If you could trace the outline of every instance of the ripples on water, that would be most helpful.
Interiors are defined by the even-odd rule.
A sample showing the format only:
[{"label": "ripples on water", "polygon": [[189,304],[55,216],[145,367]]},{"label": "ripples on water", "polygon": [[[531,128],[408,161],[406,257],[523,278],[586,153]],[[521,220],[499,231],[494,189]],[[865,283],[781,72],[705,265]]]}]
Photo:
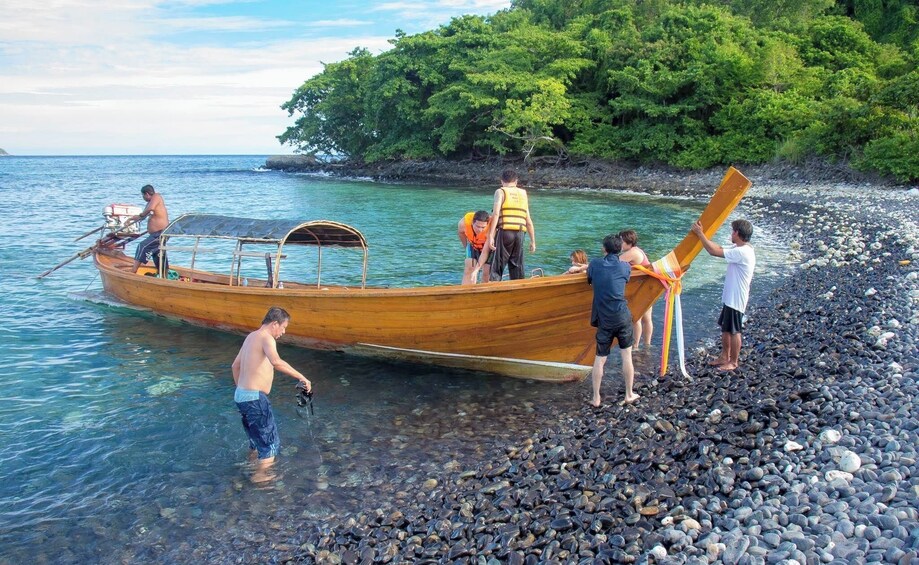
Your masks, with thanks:
[{"label": "ripples on water", "polygon": [[[413,365],[382,363],[338,354],[280,347],[282,356],[314,380],[316,416],[297,413],[292,381],[280,374],[272,394],[284,448],[277,465],[278,481],[266,491],[249,485],[243,461],[247,445],[232,398],[233,383],[229,368],[241,338],[190,326],[114,304],[104,296],[90,261],[78,261],[39,283],[34,276],[91,243],[72,239],[101,224],[101,208],[112,202],[141,204],[139,187],[151,182],[163,193],[172,218],[191,211],[247,216],[338,220],[358,227],[371,243],[370,282],[394,287],[458,281],[462,268],[462,251],[455,234],[456,221],[468,210],[489,209],[494,186],[471,189],[381,185],[263,171],[264,157],[81,157],[0,159],[0,266],[6,292],[0,298],[0,384],[0,427],[5,447],[0,456],[0,560],[74,562],[131,560],[155,555],[153,548],[225,539],[241,532],[264,532],[265,517],[279,513],[316,518],[349,510],[383,485],[398,484],[408,489],[445,468],[466,468],[501,441],[522,438],[534,430],[557,424],[586,400],[587,384],[550,385]],[[631,195],[537,190],[530,196],[540,249],[526,263],[552,274],[567,269],[570,250],[583,247],[594,257],[606,232],[633,226],[642,236],[641,246],[654,257],[664,254],[683,236],[701,208],[698,204]],[[712,335],[724,266],[700,256],[687,283],[684,298],[687,321],[701,317],[705,323],[687,324],[688,342]],[[361,259],[344,254],[324,258],[323,280],[352,281]],[[778,253],[758,239],[761,272]],[[652,372],[654,359],[646,354],[638,357],[639,372]],[[297,273],[296,263],[285,262],[286,277]]]}]

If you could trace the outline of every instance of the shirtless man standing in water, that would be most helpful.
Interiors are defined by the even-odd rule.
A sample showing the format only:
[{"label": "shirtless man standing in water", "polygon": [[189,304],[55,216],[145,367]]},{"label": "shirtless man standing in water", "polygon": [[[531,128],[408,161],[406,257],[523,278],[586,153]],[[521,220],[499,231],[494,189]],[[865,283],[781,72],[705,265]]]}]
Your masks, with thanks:
[{"label": "shirtless man standing in water", "polygon": [[[131,218],[132,221],[138,221],[150,215],[147,225],[148,236],[137,247],[132,272],[136,273],[141,265],[147,261],[150,256],[152,256],[157,272],[160,273],[159,257],[160,253],[160,237],[162,232],[169,224],[168,213],[162,196],[156,193],[154,187],[148,184],[141,188],[142,198],[148,203],[142,213]],[[164,267],[162,271],[164,277],[168,269],[168,264],[165,260],[164,253]]]},{"label": "shirtless man standing in water", "polygon": [[250,459],[257,459],[256,470],[252,478],[252,482],[263,482],[272,478],[267,472],[273,463],[280,447],[278,431],[267,395],[271,392],[275,369],[287,374],[303,383],[307,391],[311,391],[311,382],[280,357],[276,348],[276,341],[285,334],[290,318],[288,312],[278,307],[271,307],[264,317],[261,327],[248,335],[232,365],[232,371],[236,388],[234,399],[242,417],[242,423],[249,437]]}]

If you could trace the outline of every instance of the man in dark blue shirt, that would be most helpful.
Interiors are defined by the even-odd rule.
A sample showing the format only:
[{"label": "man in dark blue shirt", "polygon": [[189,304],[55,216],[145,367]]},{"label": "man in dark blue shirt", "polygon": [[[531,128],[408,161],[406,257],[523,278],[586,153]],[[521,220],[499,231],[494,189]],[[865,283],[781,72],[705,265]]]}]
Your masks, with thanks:
[{"label": "man in dark blue shirt", "polygon": [[587,272],[587,282],[593,286],[593,300],[591,316],[591,325],[597,328],[596,337],[596,355],[592,372],[593,395],[590,404],[595,407],[601,406],[600,388],[605,364],[614,339],[618,340],[622,361],[622,369],[625,387],[624,404],[630,404],[640,397],[633,392],[634,369],[632,361],[633,323],[631,314],[624,296],[626,284],[631,276],[631,265],[618,259],[618,255],[621,250],[622,242],[618,236],[611,234],[604,238],[603,245],[605,257],[590,261]]}]

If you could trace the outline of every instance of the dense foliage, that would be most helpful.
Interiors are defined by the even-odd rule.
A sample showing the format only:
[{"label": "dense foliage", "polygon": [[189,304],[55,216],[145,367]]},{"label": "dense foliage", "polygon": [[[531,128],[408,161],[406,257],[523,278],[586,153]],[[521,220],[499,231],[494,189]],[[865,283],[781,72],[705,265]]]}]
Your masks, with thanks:
[{"label": "dense foliage", "polygon": [[780,159],[796,162],[812,155],[849,162],[856,168],[891,175],[903,181],[919,179],[919,9],[913,0],[648,0],[516,0],[510,8],[491,17],[463,16],[437,29],[412,36],[398,32],[389,50],[378,55],[356,48],[345,61],[325,65],[323,72],[305,82],[283,106],[297,122],[278,138],[302,151],[337,154],[360,160],[518,154],[565,160],[573,156],[660,162],[690,169],[730,163],[759,163]]}]

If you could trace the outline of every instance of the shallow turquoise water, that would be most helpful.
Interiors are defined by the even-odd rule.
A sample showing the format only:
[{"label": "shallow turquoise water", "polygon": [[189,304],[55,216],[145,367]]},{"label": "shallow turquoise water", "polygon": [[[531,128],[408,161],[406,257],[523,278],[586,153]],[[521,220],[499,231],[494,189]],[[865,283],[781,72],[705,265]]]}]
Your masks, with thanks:
[{"label": "shallow turquoise water", "polygon": [[[459,282],[463,254],[455,233],[456,222],[466,210],[489,209],[494,187],[461,188],[379,184],[261,171],[262,156],[3,158],[0,162],[0,269],[5,291],[0,297],[0,385],[0,430],[5,448],[0,456],[0,561],[47,560],[58,562],[114,561],[142,556],[155,545],[256,530],[263,516],[309,500],[313,517],[346,509],[382,483],[403,481],[409,485],[453,460],[468,461],[500,440],[528,435],[532,429],[553,424],[584,403],[588,384],[549,385],[421,366],[383,363],[331,353],[282,348],[280,354],[312,379],[316,388],[316,416],[302,418],[293,402],[293,383],[280,374],[272,394],[284,445],[276,488],[268,498],[245,481],[245,441],[232,400],[233,385],[229,367],[242,338],[201,329],[108,303],[90,261],[77,261],[39,282],[33,277],[91,243],[72,239],[101,224],[101,208],[113,202],[142,204],[139,187],[150,182],[164,195],[172,218],[189,211],[245,216],[332,219],[356,226],[371,242],[369,284],[408,286]],[[681,239],[702,208],[698,203],[600,191],[559,191],[531,190],[531,210],[536,224],[538,252],[527,256],[527,268],[556,274],[568,267],[568,253],[578,247],[596,256],[603,234],[631,226],[640,232],[642,247],[655,259]],[[714,334],[712,317],[719,307],[723,265],[701,256],[687,278],[684,303],[689,344]],[[323,280],[353,280],[361,259],[345,253],[324,257]],[[761,272],[769,271],[777,254],[767,237],[757,240]],[[652,358],[638,358],[639,371],[653,371]]]}]

